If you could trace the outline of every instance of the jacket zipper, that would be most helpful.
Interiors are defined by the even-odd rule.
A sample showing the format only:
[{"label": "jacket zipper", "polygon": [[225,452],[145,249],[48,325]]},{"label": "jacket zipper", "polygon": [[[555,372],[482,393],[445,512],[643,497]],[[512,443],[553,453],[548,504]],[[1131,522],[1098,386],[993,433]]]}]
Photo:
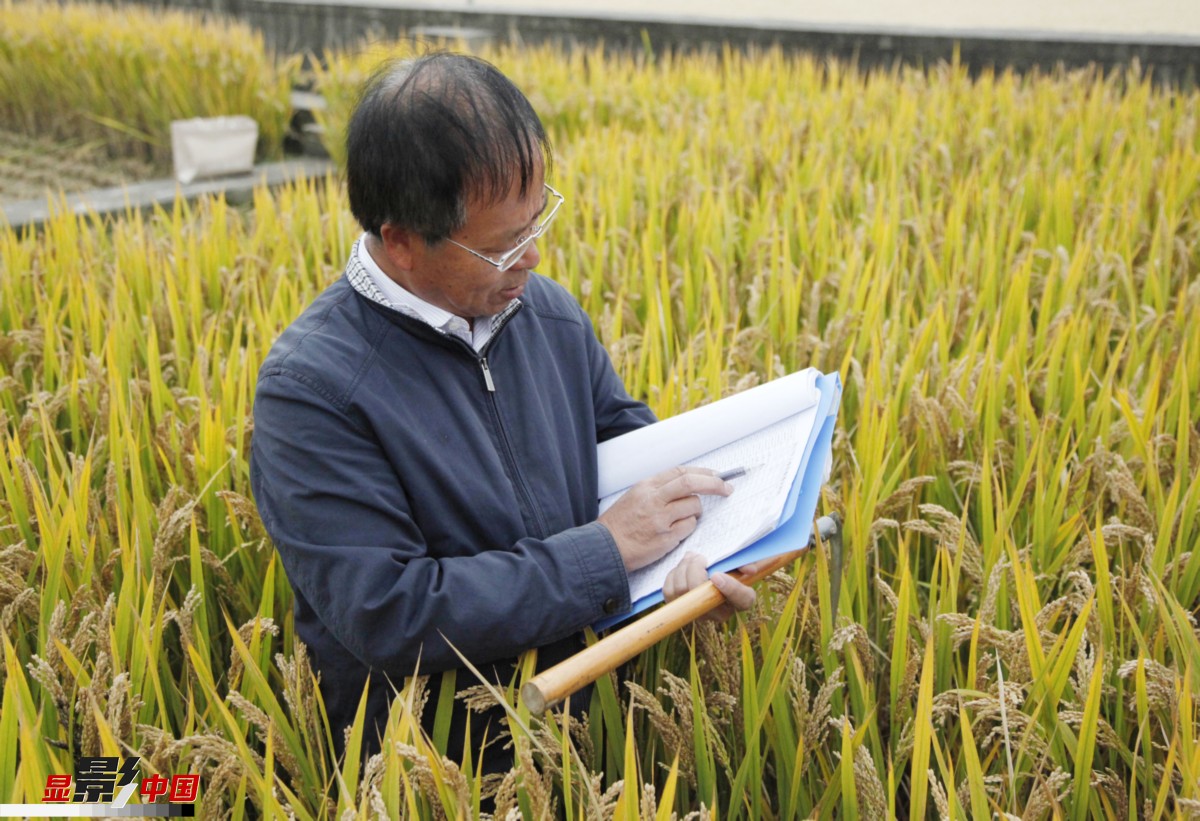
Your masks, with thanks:
[{"label": "jacket zipper", "polygon": [[502,447],[502,457],[508,467],[517,493],[523,504],[535,519],[538,532],[532,535],[544,539],[548,534],[549,527],[526,485],[501,420],[495,396],[496,388],[487,359],[487,355],[492,345],[517,311],[513,310],[495,330],[485,346],[477,353],[470,347],[471,353],[475,355],[483,376],[490,403],[491,412]]},{"label": "jacket zipper", "polygon": [[[487,354],[495,340],[520,309],[519,305],[503,318],[500,325],[495,330],[482,349],[478,352],[477,359],[482,371],[486,388],[489,393],[495,393],[496,387],[487,360]],[[474,348],[470,350],[475,354]]]}]

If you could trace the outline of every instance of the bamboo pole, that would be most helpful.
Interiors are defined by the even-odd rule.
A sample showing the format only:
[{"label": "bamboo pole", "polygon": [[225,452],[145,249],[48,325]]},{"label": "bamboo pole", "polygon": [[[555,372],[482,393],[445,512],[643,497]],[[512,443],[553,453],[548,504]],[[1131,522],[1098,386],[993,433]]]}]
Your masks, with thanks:
[{"label": "bamboo pole", "polygon": [[[710,580],[604,638],[584,650],[536,676],[524,684],[521,690],[522,700],[533,714],[542,715],[546,708],[558,702],[652,646],[659,641],[724,603],[725,598]],[[806,547],[755,563],[755,572],[748,575],[736,570],[727,574],[744,584],[753,584],[793,562],[814,545],[817,532],[823,541],[838,539],[839,533],[838,521],[830,517],[822,517],[817,523],[813,537]],[[840,553],[840,545],[835,545],[836,552]]]}]

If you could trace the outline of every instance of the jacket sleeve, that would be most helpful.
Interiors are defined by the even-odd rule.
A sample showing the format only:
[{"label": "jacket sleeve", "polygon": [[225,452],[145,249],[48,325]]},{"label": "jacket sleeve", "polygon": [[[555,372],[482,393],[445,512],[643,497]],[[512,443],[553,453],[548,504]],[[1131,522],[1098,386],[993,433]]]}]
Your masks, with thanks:
[{"label": "jacket sleeve", "polygon": [[571,634],[606,615],[629,609],[628,579],[609,530],[595,522],[563,531],[545,539],[525,538],[505,549],[482,550],[471,556],[432,558],[411,515],[410,502],[376,438],[328,401],[317,388],[284,372],[260,378],[255,400],[250,479],[258,508],[290,579],[334,637],[368,667],[391,674],[410,675],[419,664],[423,674],[462,666],[448,641],[475,664],[504,659]]},{"label": "jacket sleeve", "polygon": [[608,353],[595,334],[590,317],[580,308],[587,348],[595,410],[597,443],[602,442],[657,421],[654,414],[646,404],[630,397],[622,381],[616,373]]}]

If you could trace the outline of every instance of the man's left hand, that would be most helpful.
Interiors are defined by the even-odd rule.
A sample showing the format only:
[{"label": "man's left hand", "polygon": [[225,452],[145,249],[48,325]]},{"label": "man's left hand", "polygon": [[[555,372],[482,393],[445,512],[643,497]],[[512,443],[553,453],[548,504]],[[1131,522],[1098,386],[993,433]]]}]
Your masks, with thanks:
[{"label": "man's left hand", "polygon": [[[687,552],[677,566],[670,571],[663,586],[664,600],[668,602],[678,597],[700,585],[709,578],[704,558],[695,552]],[[720,622],[726,621],[737,611],[746,611],[752,607],[757,596],[754,589],[735,580],[727,574],[718,572],[712,575],[711,579],[714,585],[727,598],[725,603],[706,614],[703,618]],[[742,572],[752,573],[755,569],[753,564],[741,568]]]}]

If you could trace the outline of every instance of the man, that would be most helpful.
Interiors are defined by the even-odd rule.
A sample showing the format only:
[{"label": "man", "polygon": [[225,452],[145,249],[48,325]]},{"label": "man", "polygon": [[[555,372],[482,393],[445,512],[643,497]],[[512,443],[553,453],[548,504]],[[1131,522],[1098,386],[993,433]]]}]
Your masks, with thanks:
[{"label": "man", "polygon": [[[295,592],[295,629],[312,654],[336,741],[351,722],[368,679],[368,738],[377,745],[393,692],[408,674],[456,672],[462,665],[451,644],[494,680],[509,682],[517,654],[536,647],[541,668],[580,650],[582,627],[630,607],[627,574],[670,551],[696,527],[700,494],[727,495],[732,489],[709,471],[678,468],[641,483],[598,519],[596,444],[655,420],[648,408],[628,396],[582,309],[560,286],[533,273],[540,260],[537,241],[565,201],[546,181],[551,156],[544,128],[524,96],[492,65],[470,57],[440,54],[386,67],[369,82],[349,125],[347,181],[351,209],[365,230],[352,251],[345,273],[282,334],[260,369],[250,472],[255,499]],[[696,556],[674,570],[666,591],[676,596],[708,577]],[[754,592],[721,574],[714,577],[733,607],[748,608]],[[461,756],[466,716],[456,708],[448,754]],[[512,761],[494,745],[487,769],[505,769]],[[486,721],[472,720],[475,755]],[[456,690],[476,682],[459,670]]]}]

